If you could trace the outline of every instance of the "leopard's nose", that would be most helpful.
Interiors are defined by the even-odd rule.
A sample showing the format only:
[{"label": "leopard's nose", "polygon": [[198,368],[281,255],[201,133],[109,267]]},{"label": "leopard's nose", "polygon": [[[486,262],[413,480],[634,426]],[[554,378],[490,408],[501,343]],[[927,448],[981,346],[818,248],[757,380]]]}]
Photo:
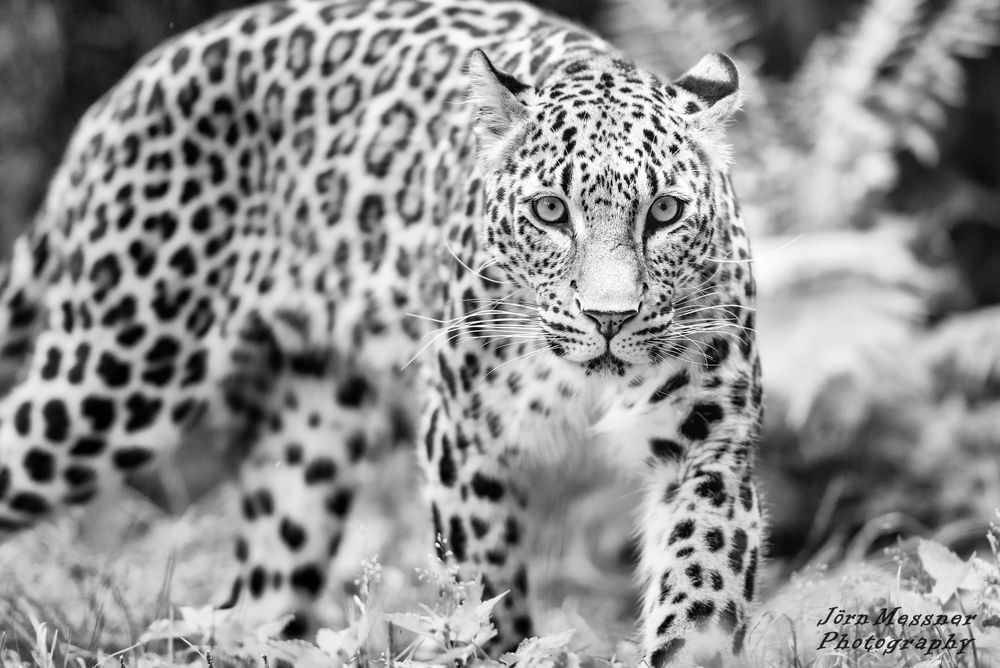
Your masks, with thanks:
[{"label": "leopard's nose", "polygon": [[630,311],[608,311],[584,310],[583,313],[597,324],[599,332],[609,341],[620,332],[623,326],[629,321],[636,317],[638,313],[638,309]]}]

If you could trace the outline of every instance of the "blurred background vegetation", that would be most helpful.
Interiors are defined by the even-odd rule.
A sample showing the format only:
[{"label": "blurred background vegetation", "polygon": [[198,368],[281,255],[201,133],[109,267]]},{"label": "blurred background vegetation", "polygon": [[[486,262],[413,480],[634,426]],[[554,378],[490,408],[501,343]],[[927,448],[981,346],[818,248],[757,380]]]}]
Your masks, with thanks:
[{"label": "blurred background vegetation", "polygon": [[[1000,502],[1000,48],[1000,0],[548,0],[538,3],[587,25],[656,71],[675,76],[709,50],[728,51],[740,65],[748,100],[730,135],[736,149],[734,176],[755,243],[759,282],[759,336],[763,350],[767,411],[759,466],[769,510],[772,583],[807,564],[863,556],[908,535],[931,535],[961,551],[975,546]],[[29,222],[77,118],[148,49],[216,13],[248,3],[237,0],[1,0],[0,13],[0,248]],[[562,595],[601,574],[611,591],[625,581],[611,577],[610,562],[625,564],[632,558],[627,531],[608,519],[608,509],[631,503],[599,496],[604,475],[581,462],[574,480],[551,490],[551,521],[562,528],[562,552],[598,548],[599,555],[577,569],[562,559],[547,568]],[[628,605],[620,602],[610,618],[629,617]]]}]

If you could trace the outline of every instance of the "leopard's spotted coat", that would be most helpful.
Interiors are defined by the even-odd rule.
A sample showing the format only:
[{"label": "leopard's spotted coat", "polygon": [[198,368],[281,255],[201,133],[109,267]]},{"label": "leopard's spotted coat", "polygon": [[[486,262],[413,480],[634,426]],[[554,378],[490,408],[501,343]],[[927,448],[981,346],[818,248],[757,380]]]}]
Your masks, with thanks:
[{"label": "leopard's spotted coat", "polygon": [[[752,470],[761,406],[748,244],[729,180],[721,127],[739,102],[736,70],[725,56],[708,56],[675,83],[661,82],[591,35],[517,2],[278,1],[223,16],[156,49],[88,113],[78,128],[34,228],[18,244],[3,283],[2,344],[7,359],[27,358],[21,379],[0,405],[0,527],[22,529],[64,504],[82,504],[107,485],[176,445],[184,428],[205,413],[230,412],[246,452],[242,473],[244,526],[235,551],[242,570],[232,594],[259,618],[297,611],[302,625],[326,581],[326,562],[335,554],[367,451],[390,438],[386,412],[421,403],[417,450],[423,463],[434,527],[465,572],[481,573],[488,594],[511,589],[497,613],[496,652],[533,633],[522,550],[529,490],[519,483],[515,463],[521,453],[540,448],[577,447],[620,464],[645,481],[640,572],[648,586],[642,616],[644,651],[651,664],[690,663],[704,647],[740,653],[755,587],[762,529]],[[682,206],[678,220],[661,225],[651,217],[656,200]],[[556,221],[540,218],[539,202],[564,211]]]}]

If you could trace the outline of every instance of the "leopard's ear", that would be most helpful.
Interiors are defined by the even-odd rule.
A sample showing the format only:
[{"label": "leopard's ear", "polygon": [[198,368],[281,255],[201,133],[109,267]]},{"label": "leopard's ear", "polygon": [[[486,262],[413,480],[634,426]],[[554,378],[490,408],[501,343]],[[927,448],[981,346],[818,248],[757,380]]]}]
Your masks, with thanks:
[{"label": "leopard's ear", "polygon": [[686,91],[694,96],[695,100],[689,102],[685,111],[698,126],[723,125],[739,108],[742,102],[742,95],[737,68],[729,57],[721,53],[710,53],[701,58],[694,66],[674,82],[675,86]]},{"label": "leopard's ear", "polygon": [[468,70],[470,78],[469,91],[469,103],[473,106],[476,131],[480,138],[481,148],[490,146],[503,136],[515,125],[527,117],[525,98],[532,88],[507,73],[497,69],[482,50],[477,49],[470,56]]}]

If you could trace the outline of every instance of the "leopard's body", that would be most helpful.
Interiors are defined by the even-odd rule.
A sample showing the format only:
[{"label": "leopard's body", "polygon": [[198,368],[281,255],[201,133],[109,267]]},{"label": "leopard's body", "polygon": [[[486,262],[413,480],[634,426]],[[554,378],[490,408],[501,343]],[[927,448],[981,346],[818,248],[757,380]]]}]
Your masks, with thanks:
[{"label": "leopard's body", "polygon": [[[752,469],[760,415],[759,367],[753,334],[753,282],[747,241],[729,180],[721,127],[739,100],[735,69],[725,57],[710,56],[672,85],[642,71],[594,36],[518,2],[304,1],[266,4],[220,17],[154,51],[87,113],[77,130],[34,228],[18,243],[2,288],[5,356],[27,355],[23,373],[0,407],[0,529],[21,529],[63,505],[79,503],[178,444],[184,428],[206,413],[233,419],[245,457],[241,472],[243,529],[235,551],[241,568],[231,600],[260,618],[296,611],[304,624],[341,537],[366,452],[392,438],[388,413],[420,404],[417,452],[423,464],[435,532],[466,573],[482,574],[487,593],[512,590],[496,613],[495,652],[532,633],[522,549],[529,492],[518,482],[517,459],[530,450],[572,448],[607,457],[646,481],[649,492],[642,512],[643,648],[652,665],[691,662],[701,646],[739,653],[754,593],[761,529]],[[651,206],[659,201],[678,204],[677,220],[654,224]],[[539,203],[565,210],[559,220],[542,220]]]}]

